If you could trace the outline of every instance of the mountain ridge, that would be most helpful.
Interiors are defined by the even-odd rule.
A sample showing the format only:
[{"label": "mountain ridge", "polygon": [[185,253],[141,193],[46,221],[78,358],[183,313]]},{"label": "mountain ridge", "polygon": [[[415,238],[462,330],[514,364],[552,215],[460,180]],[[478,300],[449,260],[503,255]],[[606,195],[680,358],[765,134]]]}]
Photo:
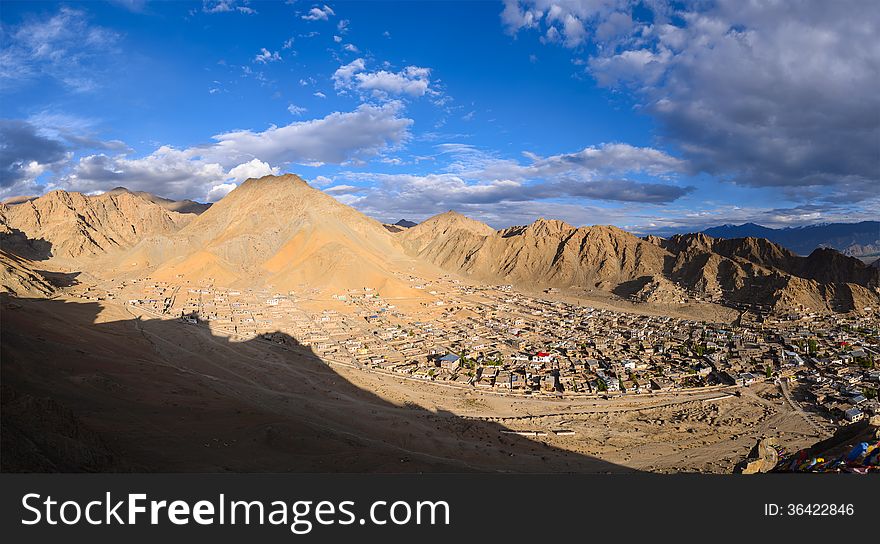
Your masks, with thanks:
[{"label": "mountain ridge", "polygon": [[[0,205],[0,221],[5,249],[23,248],[22,258],[49,258],[90,267],[98,274],[146,274],[163,281],[179,280],[232,285],[271,285],[281,289],[316,289],[337,292],[367,287],[405,298],[421,298],[403,278],[413,272],[431,275],[449,273],[485,283],[511,283],[530,288],[556,288],[613,295],[637,302],[682,303],[692,300],[751,305],[779,310],[795,307],[817,311],[849,311],[877,305],[880,300],[880,270],[831,249],[817,249],[805,257],[764,238],[714,238],[704,233],[640,238],[615,226],[601,225],[575,227],[563,221],[541,218],[532,223],[498,230],[452,210],[436,215],[410,228],[382,224],[313,187],[295,174],[248,179],[200,215],[171,212],[155,200],[121,189],[93,197],[58,190],[15,206]],[[8,266],[11,273],[27,278],[28,260]],[[52,247],[48,255],[39,255],[42,242]]]}]

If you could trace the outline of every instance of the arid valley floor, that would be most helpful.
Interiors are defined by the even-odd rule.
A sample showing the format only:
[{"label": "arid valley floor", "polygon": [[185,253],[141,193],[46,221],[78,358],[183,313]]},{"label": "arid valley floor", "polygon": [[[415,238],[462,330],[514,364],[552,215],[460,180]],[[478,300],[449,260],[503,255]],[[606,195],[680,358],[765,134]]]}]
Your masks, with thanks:
[{"label": "arid valley floor", "polygon": [[[422,380],[320,359],[309,347],[292,347],[261,339],[244,340],[205,325],[185,324],[174,318],[159,318],[117,300],[91,301],[61,295],[50,300],[3,297],[3,383],[23,384],[12,400],[4,398],[4,424],[12,419],[23,444],[34,443],[34,450],[4,450],[4,464],[51,470],[286,471],[408,472],[413,471],[730,472],[762,436],[774,436],[793,449],[808,445],[821,437],[771,384],[713,387],[706,390],[660,392],[605,399],[597,395],[575,398],[546,394],[528,395]],[[29,435],[28,429],[49,427],[49,434]],[[49,403],[36,411],[32,403]],[[529,431],[530,437],[508,431]]]}]

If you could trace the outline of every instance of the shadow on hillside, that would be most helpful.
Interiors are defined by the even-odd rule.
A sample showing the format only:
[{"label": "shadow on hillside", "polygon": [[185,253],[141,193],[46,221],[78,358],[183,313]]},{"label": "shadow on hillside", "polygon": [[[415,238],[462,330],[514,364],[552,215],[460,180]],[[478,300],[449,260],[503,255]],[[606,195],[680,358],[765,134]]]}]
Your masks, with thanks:
[{"label": "shadow on hillside", "polygon": [[622,298],[628,299],[645,287],[653,278],[649,276],[643,276],[639,278],[621,283],[612,289],[612,293]]},{"label": "shadow on hillside", "polygon": [[39,261],[48,260],[51,256],[52,243],[43,239],[29,239],[25,233],[17,229],[12,228],[7,232],[0,234],[0,246],[3,250],[23,258],[33,261]]},{"label": "shadow on hillside", "polygon": [[79,284],[78,277],[81,272],[62,272],[43,270],[36,270],[44,279],[56,288],[64,288],[73,286]]},{"label": "shadow on hillside", "polygon": [[464,418],[447,411],[425,409],[411,386],[396,378],[382,378],[379,395],[351,383],[288,335],[275,333],[276,345],[264,340],[236,341],[213,335],[207,327],[178,321],[124,317],[125,307],[18,297],[0,296],[2,319],[2,472],[158,471],[167,472],[583,472],[587,473],[630,472],[634,470],[516,435],[502,433],[506,428],[497,423]]}]

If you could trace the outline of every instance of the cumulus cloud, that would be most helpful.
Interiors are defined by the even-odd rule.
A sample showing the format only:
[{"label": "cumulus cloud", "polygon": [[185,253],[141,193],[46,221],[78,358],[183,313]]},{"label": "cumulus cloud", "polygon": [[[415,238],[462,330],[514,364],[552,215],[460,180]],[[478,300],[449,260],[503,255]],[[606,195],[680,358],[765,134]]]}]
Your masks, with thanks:
[{"label": "cumulus cloud", "polygon": [[25,172],[20,169],[26,165],[31,173],[39,170],[40,173],[50,170],[56,171],[65,165],[74,152],[90,149],[125,154],[131,152],[130,148],[120,140],[102,140],[96,134],[96,119],[45,110],[34,114],[25,119],[0,119],[0,157],[3,161],[0,165],[0,184],[7,185],[23,180],[16,172]]},{"label": "cumulus cloud", "polygon": [[238,186],[233,183],[222,183],[213,186],[208,192],[205,198],[207,202],[215,202],[221,199]]},{"label": "cumulus cloud", "polygon": [[655,176],[661,176],[676,173],[683,173],[687,170],[685,162],[660,150],[648,147],[637,147],[623,143],[604,143],[597,146],[587,147],[578,152],[555,155],[543,158],[531,153],[525,155],[534,161],[525,170],[533,176],[540,175],[544,176],[579,170],[606,174],[634,173],[632,172],[645,173]]},{"label": "cumulus cloud", "polygon": [[255,56],[254,61],[256,63],[260,63],[265,64],[282,60],[281,56],[277,51],[271,52],[265,48],[261,48],[261,51]]},{"label": "cumulus cloud", "polygon": [[203,0],[203,12],[212,14],[221,13],[227,13],[236,12],[251,15],[256,13],[256,11],[248,5],[250,1],[246,0]]},{"label": "cumulus cloud", "polygon": [[272,167],[267,163],[255,158],[248,162],[239,165],[229,170],[227,177],[239,183],[250,178],[258,178],[269,175],[278,175],[281,170],[277,167]]},{"label": "cumulus cloud", "polygon": [[29,17],[18,25],[3,29],[2,45],[0,49],[0,88],[9,88],[42,77],[47,77],[60,83],[70,90],[78,92],[91,91],[99,87],[100,75],[108,63],[110,54],[114,52],[119,37],[115,32],[90,24],[84,11],[62,6],[57,13],[46,18]]},{"label": "cumulus cloud", "polygon": [[371,94],[378,97],[386,97],[390,95],[407,95],[415,97],[419,97],[431,92],[430,69],[416,66],[408,66],[398,72],[392,72],[385,70],[370,72],[366,70],[365,62],[361,57],[347,64],[339,67],[333,75],[334,87],[341,92],[352,90]]},{"label": "cumulus cloud", "polygon": [[[620,26],[624,24],[625,18],[613,14],[631,7],[634,2],[627,0],[605,0],[586,2],[559,0],[505,0],[501,18],[502,24],[507,32],[513,35],[523,29],[544,29],[544,42],[561,42],[565,47],[576,48],[584,44],[588,36],[587,27],[593,27],[603,22],[612,20],[614,25]],[[606,27],[604,34],[612,30]]]},{"label": "cumulus cloud", "polygon": [[524,28],[534,28],[538,26],[544,13],[535,6],[520,6],[520,2],[513,0],[504,0],[504,8],[501,15],[502,22],[504,26],[509,33],[514,34]]},{"label": "cumulus cloud", "polygon": [[[534,209],[544,210],[541,215],[557,217],[559,209],[566,209],[568,214],[577,204],[587,209],[595,207],[588,201],[599,201],[619,206],[637,205],[642,206],[668,205],[691,192],[693,187],[677,185],[670,180],[686,169],[683,162],[658,150],[615,143],[586,148],[581,151],[542,157],[526,152],[526,162],[498,158],[472,145],[457,143],[447,143],[436,146],[439,154],[451,159],[446,172],[430,174],[402,174],[343,172],[335,179],[351,182],[334,185],[331,192],[338,197],[345,196],[344,201],[378,217],[386,217],[405,210],[412,215],[428,215],[449,209],[476,211],[482,216],[489,215],[499,224],[511,224],[513,216],[507,216],[499,210],[521,210],[530,203]],[[634,175],[649,176],[650,181],[630,179]]]},{"label": "cumulus cloud", "polygon": [[616,179],[623,175],[641,174],[662,178],[670,178],[687,172],[687,163],[660,150],[648,147],[637,147],[623,143],[604,143],[597,146],[589,146],[579,151],[542,157],[530,152],[522,153],[530,161],[526,164],[508,159],[499,159],[473,146],[465,144],[441,144],[437,146],[441,153],[450,155],[454,158],[450,165],[451,170],[467,178],[480,179],[512,179],[521,181],[533,179],[553,179],[562,176],[573,182],[583,182],[612,177]]},{"label": "cumulus cloud", "polygon": [[[633,202],[624,192],[629,191],[651,192],[633,182],[598,182],[584,190],[593,194],[572,194],[579,186],[556,182],[528,184],[511,180],[497,180],[482,182],[466,180],[457,175],[447,173],[422,175],[343,172],[337,177],[368,184],[368,186],[344,184],[334,186],[332,193],[335,198],[381,220],[393,222],[402,217],[421,220],[451,208],[499,228],[533,221],[539,217],[559,218],[577,225],[610,223],[625,226],[648,222],[652,216],[649,211],[646,215],[644,200],[641,195]],[[585,197],[606,200],[602,205],[593,205],[578,197]],[[621,200],[613,205],[607,203],[609,197]],[[659,191],[669,191],[669,186],[663,185]]]},{"label": "cumulus cloud", "polygon": [[659,121],[662,137],[680,151],[696,169],[744,186],[781,188],[790,198],[830,201],[861,201],[875,196],[880,176],[880,114],[880,93],[875,92],[880,78],[880,43],[875,39],[880,26],[880,12],[857,0],[830,3],[817,0],[792,3],[722,1],[685,3],[649,2],[637,11],[627,0],[581,3],[532,0],[517,2],[510,0],[501,15],[502,24],[511,33],[544,27],[557,29],[567,46],[577,46],[577,33],[562,23],[570,16],[582,22],[596,48],[585,64],[600,85],[632,91],[644,110]]},{"label": "cumulus cloud", "polygon": [[329,16],[335,15],[335,13],[328,5],[323,5],[323,7],[314,7],[310,9],[308,13],[302,16],[302,19],[309,21],[328,20]]},{"label": "cumulus cloud", "polygon": [[[341,164],[348,162],[357,163],[404,142],[408,137],[412,120],[401,116],[399,103],[388,103],[383,106],[363,105],[351,112],[335,112],[322,118],[271,127],[263,131],[239,130],[216,135],[212,144],[182,149],[164,145],[143,158],[132,158],[125,154],[112,155],[100,153],[83,156],[60,181],[59,185],[72,190],[90,192],[122,185],[134,190],[143,190],[171,198],[217,198],[245,179],[280,173],[281,167],[294,163],[314,165],[326,163]],[[47,147],[42,140],[9,152],[16,162],[10,157],[10,172],[24,180],[23,168],[14,166],[29,157],[22,149],[31,148],[54,152],[51,156],[33,155],[31,160],[49,160],[64,150]]]},{"label": "cumulus cloud", "polygon": [[36,126],[26,121],[0,119],[0,181],[0,195],[6,196],[32,194],[38,191],[37,178],[45,172],[62,167],[70,158],[69,146],[62,141],[40,133]]},{"label": "cumulus cloud", "polygon": [[297,116],[301,115],[307,111],[307,109],[303,107],[298,106],[294,104],[289,104],[287,110],[293,115],[297,115]]},{"label": "cumulus cloud", "polygon": [[93,154],[81,158],[69,174],[62,179],[62,185],[71,190],[86,192],[105,190],[117,186],[122,186],[134,190],[146,191],[174,199],[205,196],[208,188],[225,180],[227,172],[219,163],[195,160],[187,150],[180,150],[167,146],[163,146],[143,158],[130,158],[120,155]]},{"label": "cumulus cloud", "polygon": [[377,154],[387,147],[402,143],[408,136],[412,120],[400,116],[401,104],[394,102],[379,106],[363,104],[351,112],[334,112],[320,119],[292,123],[281,127],[272,127],[262,132],[244,130],[219,134],[213,137],[217,143],[203,150],[202,154],[207,157],[215,157],[219,160],[235,160],[256,157],[273,164],[302,163],[331,163],[338,164],[350,160],[364,159]]},{"label": "cumulus cloud", "polygon": [[483,181],[468,180],[458,175],[447,173],[422,175],[361,173],[357,174],[345,174],[351,178],[375,182],[379,185],[373,189],[376,197],[402,209],[422,209],[426,206],[438,211],[463,204],[494,204],[502,202],[528,202],[573,197],[604,201],[630,202],[654,204],[664,204],[675,200],[688,193],[692,189],[659,183],[647,183],[624,179],[602,179],[589,182],[577,182],[562,178],[555,180],[530,183],[508,179],[496,179]]},{"label": "cumulus cloud", "polygon": [[130,158],[122,155],[112,156],[97,154],[82,157],[62,180],[61,186],[67,189],[85,192],[102,191],[119,185],[132,190],[145,191],[173,199],[195,198],[199,200],[216,201],[246,179],[279,174],[281,169],[255,158],[228,168],[222,164],[195,157],[192,149],[180,150],[164,145],[146,157]]},{"label": "cumulus cloud", "polygon": [[173,199],[195,198],[199,200],[216,201],[246,179],[278,174],[280,169],[258,159],[253,159],[227,169],[222,164],[193,157],[193,149],[178,150],[164,145],[146,157],[133,159],[121,155],[111,156],[103,154],[88,155],[80,159],[69,174],[62,178],[64,188],[84,192],[105,190],[117,186],[124,186],[129,189],[149,192]]}]

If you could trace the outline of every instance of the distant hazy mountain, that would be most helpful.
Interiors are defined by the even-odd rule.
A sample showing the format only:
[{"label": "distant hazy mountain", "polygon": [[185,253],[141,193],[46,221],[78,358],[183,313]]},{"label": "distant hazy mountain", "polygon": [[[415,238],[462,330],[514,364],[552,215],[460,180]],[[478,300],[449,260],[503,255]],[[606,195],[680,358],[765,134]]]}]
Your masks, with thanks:
[{"label": "distant hazy mountain", "polygon": [[141,191],[131,191],[124,187],[116,187],[103,194],[119,195],[117,194],[129,193],[154,203],[170,211],[174,211],[180,213],[200,214],[207,210],[212,205],[209,203],[201,203],[186,199],[180,201],[176,201]]},{"label": "distant hazy mountain", "polygon": [[400,220],[393,225],[406,228],[416,227],[417,223],[404,219]]},{"label": "distant hazy mountain", "polygon": [[828,247],[836,249],[847,255],[857,257],[867,257],[880,255],[880,221],[865,221],[857,223],[835,223],[778,229],[774,229],[751,223],[739,225],[726,225],[709,228],[701,232],[715,238],[734,238],[753,237],[764,238],[781,245],[801,255],[807,255],[819,247]]}]

